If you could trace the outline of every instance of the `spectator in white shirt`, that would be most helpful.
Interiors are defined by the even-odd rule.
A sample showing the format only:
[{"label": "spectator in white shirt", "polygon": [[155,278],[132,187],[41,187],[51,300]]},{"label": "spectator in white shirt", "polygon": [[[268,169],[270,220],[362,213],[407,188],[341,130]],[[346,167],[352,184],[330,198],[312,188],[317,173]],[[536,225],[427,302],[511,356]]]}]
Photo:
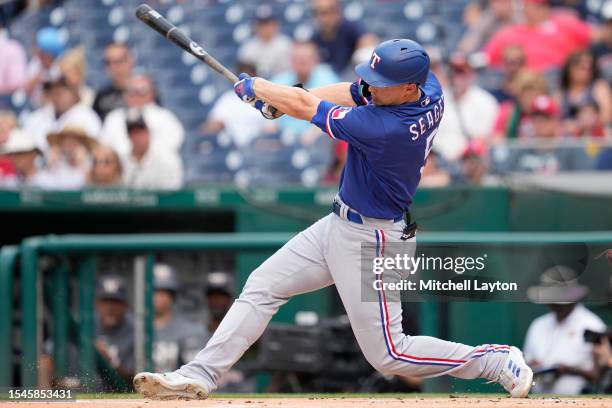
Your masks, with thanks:
[{"label": "spectator in white shirt", "polygon": [[444,115],[439,128],[438,134],[435,138],[434,149],[442,155],[444,159],[451,162],[459,160],[469,144],[475,140],[481,139],[486,140],[490,138],[499,107],[498,103],[494,97],[476,84],[476,75],[465,57],[461,55],[455,55],[450,62],[450,88],[446,93]]},{"label": "spectator in white shirt", "polygon": [[[244,103],[236,96],[233,90],[227,90],[215,103],[207,119],[202,128],[204,132],[215,134],[222,132],[226,132],[231,138],[234,144],[238,147],[242,147],[246,146],[255,138],[265,132],[276,128],[275,124],[264,118],[259,111]],[[251,76],[258,76],[254,66],[251,64],[238,62],[236,72],[243,72],[247,73]]]},{"label": "spectator in white shirt", "polygon": [[101,124],[99,117],[93,110],[80,102],[80,95],[78,89],[70,86],[64,77],[61,76],[51,79],[45,83],[45,87],[49,102],[41,108],[31,113],[26,119],[24,125],[24,132],[34,137],[38,145],[45,153],[47,149],[47,134],[57,132],[68,126],[74,126],[82,128],[91,137],[97,138],[100,132]]},{"label": "spectator in white shirt", "polygon": [[48,134],[49,151],[47,155],[47,164],[39,176],[39,182],[41,187],[46,189],[61,190],[73,190],[82,188],[86,183],[87,176],[91,166],[91,152],[97,143],[95,139],[91,138],[81,127],[69,126],[59,132]]},{"label": "spectator in white shirt", "polygon": [[180,158],[175,153],[154,144],[152,135],[146,119],[139,110],[130,109],[127,113],[126,126],[131,143],[131,151],[123,163],[124,179],[124,185],[131,188],[170,190],[179,189],[182,185],[182,164]]},{"label": "spectator in white shirt", "polygon": [[578,302],[588,293],[588,288],[578,283],[577,276],[573,269],[560,265],[548,269],[542,274],[539,285],[530,287],[527,292],[528,297],[533,303],[546,304],[552,311],[537,318],[531,324],[527,333],[523,350],[525,359],[536,374],[534,392],[543,393],[570,395],[580,394],[588,384],[597,382],[598,374],[594,359],[593,345],[584,341],[584,333],[586,329],[598,332],[605,332],[606,326],[599,317]]},{"label": "spectator in white shirt", "polygon": [[261,5],[256,9],[254,26],[255,32],[255,36],[247,41],[239,48],[238,55],[238,60],[253,62],[259,75],[267,78],[284,71],[289,68],[289,59],[292,41],[289,37],[280,32],[280,24],[272,9],[269,5]]},{"label": "spectator in white shirt", "polygon": [[153,81],[149,75],[137,73],[130,76],[124,94],[126,108],[119,108],[112,111],[105,118],[101,135],[101,141],[115,150],[121,157],[130,154],[131,146],[126,127],[126,111],[131,108],[139,109],[146,121],[151,137],[151,144],[156,148],[178,154],[184,139],[184,128],[175,115],[169,110],[157,105],[157,93]]}]

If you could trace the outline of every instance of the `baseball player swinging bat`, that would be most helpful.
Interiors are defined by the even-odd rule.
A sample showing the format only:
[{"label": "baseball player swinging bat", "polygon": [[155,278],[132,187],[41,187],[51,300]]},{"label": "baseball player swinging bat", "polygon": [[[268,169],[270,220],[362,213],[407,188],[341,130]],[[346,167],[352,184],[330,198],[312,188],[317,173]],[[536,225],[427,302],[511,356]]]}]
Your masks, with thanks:
[{"label": "baseball player swinging bat", "polygon": [[[309,91],[277,84],[243,73],[234,85],[235,94],[243,101],[260,110],[263,102],[277,107],[287,115],[314,124],[332,138],[348,142],[347,158],[330,213],[294,237],[251,273],[241,292],[206,345],[192,360],[173,372],[162,373],[138,372],[133,381],[136,390],[146,397],[163,399],[184,398],[204,399],[217,388],[222,378],[264,331],[270,320],[291,297],[334,285],[341,299],[359,345],[369,363],[384,375],[427,377],[449,375],[465,379],[483,378],[498,383],[513,397],[526,397],[532,385],[533,373],[519,349],[508,345],[488,344],[473,346],[425,336],[405,334],[402,328],[402,308],[398,293],[382,281],[403,276],[393,268],[377,272],[369,267],[377,260],[387,260],[400,253],[413,258],[416,248],[416,228],[410,221],[410,207],[444,112],[444,98],[442,86],[430,68],[430,57],[421,45],[409,39],[393,39],[381,43],[374,50],[370,60],[356,66],[357,81],[350,83],[337,83]],[[371,302],[362,298],[362,293],[370,293]],[[368,84],[369,93],[365,94],[364,82]]]},{"label": "baseball player swinging bat", "polygon": [[[191,39],[181,30],[168,21],[164,16],[146,4],[142,4],[136,8],[136,17],[153,29],[210,67],[229,81],[233,86],[240,79],[226,67],[212,56],[197,43]],[[265,104],[261,110],[263,116],[269,119],[276,119],[284,114],[272,106]]]}]

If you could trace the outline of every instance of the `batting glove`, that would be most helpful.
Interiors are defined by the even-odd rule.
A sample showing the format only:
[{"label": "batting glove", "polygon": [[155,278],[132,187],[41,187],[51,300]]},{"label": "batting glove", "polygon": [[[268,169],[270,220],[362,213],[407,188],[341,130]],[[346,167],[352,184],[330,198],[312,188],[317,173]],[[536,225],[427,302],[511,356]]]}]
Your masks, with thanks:
[{"label": "batting glove", "polygon": [[243,101],[247,103],[251,104],[255,101],[256,95],[253,87],[254,81],[258,78],[254,77],[250,77],[247,73],[241,73],[239,76],[239,80],[234,85],[234,89],[237,96]]}]

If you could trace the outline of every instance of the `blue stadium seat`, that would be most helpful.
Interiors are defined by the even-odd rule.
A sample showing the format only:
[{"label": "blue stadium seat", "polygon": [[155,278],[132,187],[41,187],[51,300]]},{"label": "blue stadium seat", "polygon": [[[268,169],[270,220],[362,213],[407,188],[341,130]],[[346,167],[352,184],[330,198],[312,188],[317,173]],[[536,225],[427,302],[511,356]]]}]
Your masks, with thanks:
[{"label": "blue stadium seat", "polygon": [[224,145],[220,144],[219,135],[205,134],[191,134],[186,140],[183,146],[183,159],[185,167],[185,180],[187,184],[210,183],[232,183],[235,172],[241,168],[239,167],[233,170],[229,169],[226,162],[229,155],[236,150],[232,144]]},{"label": "blue stadium seat", "polygon": [[[219,95],[230,88],[228,82],[206,67],[204,73],[192,75],[194,67],[202,63],[186,61],[182,51],[135,18],[134,10],[143,0],[66,0],[60,7],[44,9],[40,12],[25,12],[10,25],[11,35],[25,45],[29,52],[37,29],[52,23],[68,32],[70,45],[84,44],[88,58],[88,85],[98,88],[107,81],[102,56],[105,45],[118,37],[126,40],[137,57],[138,64],[151,74],[156,81],[164,104],[181,119],[189,135],[184,152],[187,180],[203,182],[232,182],[240,170],[227,168],[226,157],[235,148],[215,145],[215,138],[198,136],[197,130]],[[453,47],[464,31],[461,17],[465,6],[470,0],[386,0],[382,1],[362,0],[344,0],[346,14],[352,18],[360,18],[367,28],[383,38],[409,37],[432,43],[444,42],[444,47]],[[192,2],[154,1],[154,6],[178,25],[189,29],[189,34],[220,61],[232,69],[235,65],[237,50],[250,26],[254,11],[259,3],[251,0],[204,0]],[[275,150],[258,152],[256,144],[247,150],[241,170],[247,169],[252,183],[304,182],[321,176],[332,158],[328,141],[323,138],[310,146],[301,146],[296,142],[280,146]],[[301,0],[285,0],[270,2],[283,22],[282,31],[292,36],[298,28],[312,27],[312,14],[308,3]],[[298,149],[305,149],[309,162],[298,169],[291,160]],[[18,112],[26,112],[30,107],[25,104],[13,108]],[[266,137],[256,139],[260,145],[266,143]],[[214,155],[207,154],[208,144]],[[10,99],[4,98],[4,104],[12,103]]]}]

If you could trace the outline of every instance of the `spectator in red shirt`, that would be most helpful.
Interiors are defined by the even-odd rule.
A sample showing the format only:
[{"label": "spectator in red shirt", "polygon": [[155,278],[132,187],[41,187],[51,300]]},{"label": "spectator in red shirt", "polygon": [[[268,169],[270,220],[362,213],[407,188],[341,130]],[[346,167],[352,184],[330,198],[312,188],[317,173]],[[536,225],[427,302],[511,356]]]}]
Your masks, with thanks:
[{"label": "spectator in red shirt", "polygon": [[525,23],[510,26],[497,32],[483,48],[490,64],[494,67],[501,67],[503,51],[510,44],[521,45],[525,51],[527,67],[534,70],[544,71],[561,67],[568,55],[575,51],[588,48],[592,35],[591,28],[584,22],[578,19],[573,13],[563,12],[553,12],[548,0],[523,0]]}]

